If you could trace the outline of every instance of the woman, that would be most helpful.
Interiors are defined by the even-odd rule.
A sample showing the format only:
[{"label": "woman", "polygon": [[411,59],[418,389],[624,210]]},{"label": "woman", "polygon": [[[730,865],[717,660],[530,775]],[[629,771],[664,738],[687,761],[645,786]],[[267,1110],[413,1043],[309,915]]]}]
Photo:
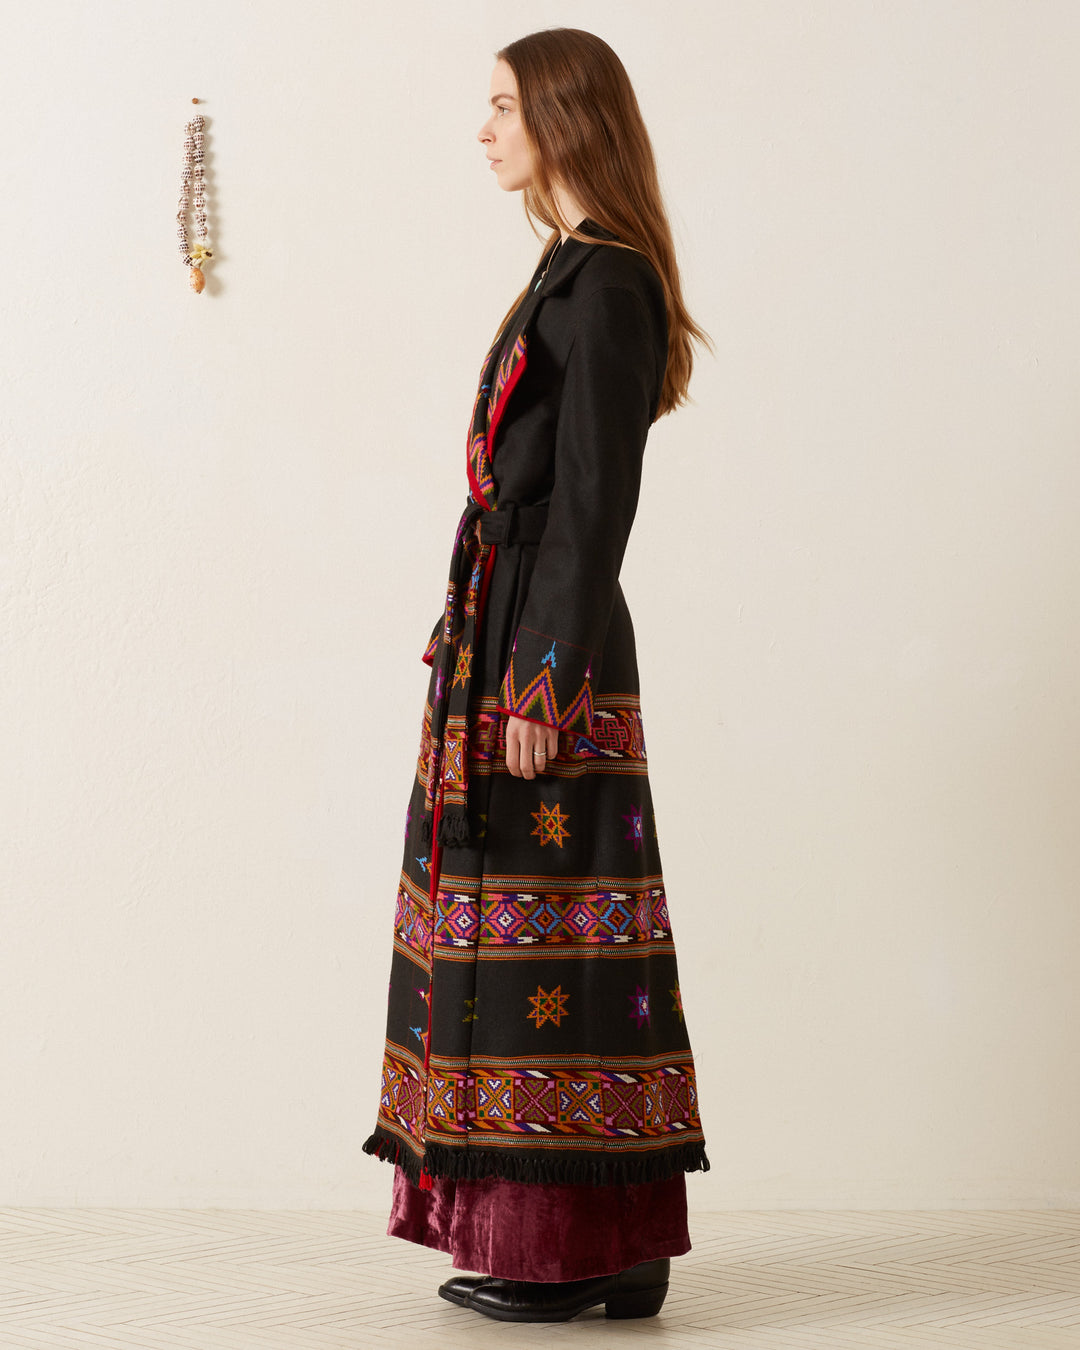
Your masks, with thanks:
[{"label": "woman", "polygon": [[667,1289],[670,1258],[689,1251],[685,1172],[708,1169],[652,810],[639,705],[634,634],[617,576],[637,504],[643,451],[650,423],[687,400],[692,338],[706,338],[685,310],[649,140],[625,69],[610,47],[587,31],[562,28],[530,34],[498,52],[490,88],[491,113],[477,136],[503,191],[523,191],[525,210],[553,229],[536,268],[484,359],[468,437],[468,497],[455,540],[444,608],[423,657],[432,667],[397,903],[380,1105],[376,1128],[362,1148],[396,1165],[389,1234],[451,1253],[455,1267],[485,1274],[449,1279],[439,1294],[474,1311],[505,1320],[556,1322],[603,1301],[608,1317],[658,1313]]}]

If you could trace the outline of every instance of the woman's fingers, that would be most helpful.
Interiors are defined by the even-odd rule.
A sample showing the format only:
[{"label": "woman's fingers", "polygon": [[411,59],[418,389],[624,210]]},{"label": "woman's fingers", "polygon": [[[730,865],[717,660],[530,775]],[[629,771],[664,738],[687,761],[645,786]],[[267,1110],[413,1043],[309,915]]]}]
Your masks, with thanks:
[{"label": "woman's fingers", "polygon": [[507,722],[506,735],[506,760],[508,769],[512,776],[534,779],[537,773],[545,772],[548,761],[555,758],[558,753],[558,733],[556,729],[543,724],[536,723],[510,715]]},{"label": "woman's fingers", "polygon": [[508,716],[505,733],[506,751],[506,760],[507,768],[511,775],[517,777],[521,777],[520,762],[520,749],[518,731],[518,721],[512,716]]},{"label": "woman's fingers", "polygon": [[[518,719],[514,719],[508,724],[507,747],[507,764],[512,775],[520,778],[534,776],[531,766],[531,753],[526,744],[526,736],[522,728],[523,724]],[[515,727],[511,735],[511,725]]]},{"label": "woman's fingers", "polygon": [[558,733],[552,728],[534,723],[525,723],[529,730],[527,737],[529,747],[527,754],[522,758],[530,760],[533,773],[524,773],[525,777],[534,777],[536,773],[542,773],[546,770],[549,760],[556,758],[558,751]]},{"label": "woman's fingers", "polygon": [[507,728],[507,763],[509,770],[513,776],[531,779],[535,777],[535,770],[533,756],[533,734],[535,725],[523,719],[510,717]]}]

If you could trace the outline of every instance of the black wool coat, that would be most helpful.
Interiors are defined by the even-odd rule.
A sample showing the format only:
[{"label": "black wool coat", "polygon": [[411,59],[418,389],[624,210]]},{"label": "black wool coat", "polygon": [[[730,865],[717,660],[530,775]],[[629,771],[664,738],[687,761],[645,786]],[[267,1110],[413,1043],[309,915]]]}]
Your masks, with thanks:
[{"label": "black wool coat", "polygon": [[[618,576],[637,506],[645,441],[657,409],[668,354],[663,283],[644,255],[603,243],[615,237],[588,218],[579,228],[597,242],[568,239],[539,263],[521,302],[483,361],[467,442],[468,499],[455,538],[445,604],[423,656],[432,665],[397,898],[379,1109],[364,1150],[398,1164],[422,1186],[433,1176],[502,1176],[529,1182],[632,1183],[708,1168],[648,778],[633,627]],[[559,729],[559,754],[531,781],[508,774],[504,730],[512,713]]]}]

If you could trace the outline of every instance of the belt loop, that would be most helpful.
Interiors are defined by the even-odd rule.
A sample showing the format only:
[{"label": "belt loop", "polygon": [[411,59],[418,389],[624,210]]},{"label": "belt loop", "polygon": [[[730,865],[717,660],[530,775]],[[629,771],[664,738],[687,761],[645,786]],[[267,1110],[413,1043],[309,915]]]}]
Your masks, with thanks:
[{"label": "belt loop", "polygon": [[480,517],[480,541],[484,543],[514,547],[524,544],[538,544],[543,535],[548,513],[548,502],[524,506],[511,502],[492,510],[483,512]]}]

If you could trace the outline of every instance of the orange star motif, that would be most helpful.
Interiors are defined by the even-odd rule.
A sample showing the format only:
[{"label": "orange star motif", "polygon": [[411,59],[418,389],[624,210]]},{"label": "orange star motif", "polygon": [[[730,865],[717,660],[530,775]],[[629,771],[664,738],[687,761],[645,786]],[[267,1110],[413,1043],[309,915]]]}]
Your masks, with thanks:
[{"label": "orange star motif", "polygon": [[545,846],[549,842],[553,842],[562,849],[564,839],[570,837],[570,833],[565,827],[569,817],[561,811],[561,807],[557,803],[551,806],[541,803],[539,811],[530,813],[538,825],[530,833],[539,837],[541,846]]},{"label": "orange star motif", "polygon": [[557,1026],[561,1025],[561,1018],[567,1015],[564,1005],[569,995],[561,993],[561,984],[549,992],[544,990],[538,985],[537,995],[529,996],[529,1000],[533,1005],[533,1011],[527,1014],[527,1019],[534,1020],[538,1028],[547,1021],[551,1021]]},{"label": "orange star motif", "polygon": [[464,684],[469,677],[471,670],[472,653],[470,644],[461,650],[458,657],[452,686],[456,687],[459,683]]}]

